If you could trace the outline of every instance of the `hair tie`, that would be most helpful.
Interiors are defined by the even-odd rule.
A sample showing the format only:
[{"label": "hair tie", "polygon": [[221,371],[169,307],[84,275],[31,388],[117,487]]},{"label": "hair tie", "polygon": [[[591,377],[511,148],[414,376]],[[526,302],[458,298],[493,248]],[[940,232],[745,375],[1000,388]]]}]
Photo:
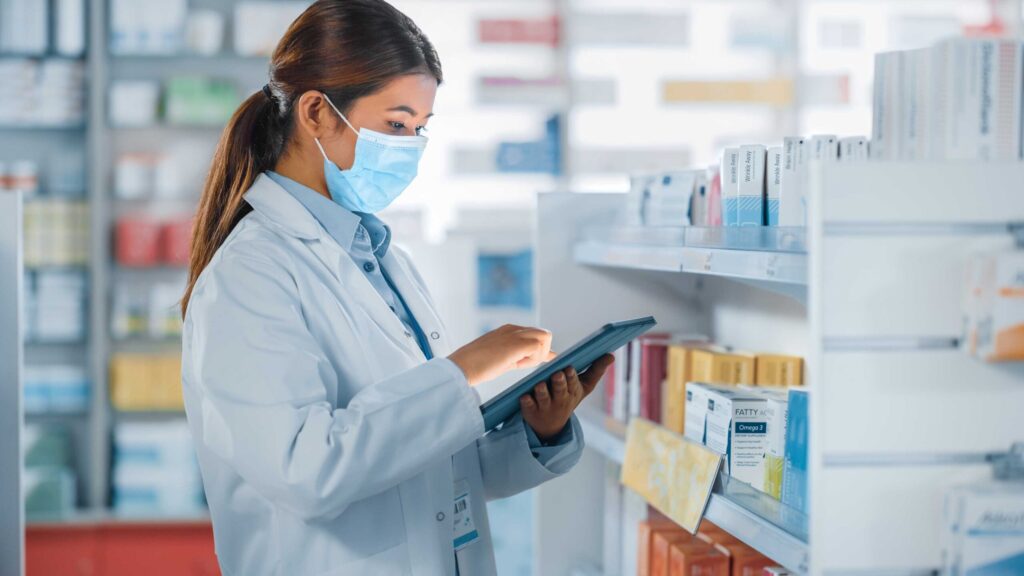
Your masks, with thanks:
[{"label": "hair tie", "polygon": [[269,84],[265,84],[262,88],[262,91],[269,100],[273,100],[275,99],[273,94],[269,86]]}]

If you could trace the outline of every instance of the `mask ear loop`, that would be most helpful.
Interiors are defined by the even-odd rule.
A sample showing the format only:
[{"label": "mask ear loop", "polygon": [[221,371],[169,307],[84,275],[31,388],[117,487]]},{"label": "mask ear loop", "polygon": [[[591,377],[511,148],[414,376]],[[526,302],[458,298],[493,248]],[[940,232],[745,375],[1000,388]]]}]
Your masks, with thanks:
[{"label": "mask ear loop", "polygon": [[325,93],[321,93],[330,106],[341,118],[350,129],[358,135],[359,131],[348,121],[344,114],[342,114]]},{"label": "mask ear loop", "polygon": [[[333,110],[339,115],[346,125],[358,135],[359,131],[355,129],[345,116],[345,115],[341,113],[325,93],[321,92],[321,94]],[[314,137],[314,141],[321,153],[326,160],[330,161],[326,154],[324,149],[318,139]]]}]

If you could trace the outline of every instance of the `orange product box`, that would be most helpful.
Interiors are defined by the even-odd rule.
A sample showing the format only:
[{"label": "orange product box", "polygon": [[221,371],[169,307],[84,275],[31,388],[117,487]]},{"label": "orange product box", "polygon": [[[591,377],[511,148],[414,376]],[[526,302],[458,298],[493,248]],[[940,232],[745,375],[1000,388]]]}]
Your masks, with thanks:
[{"label": "orange product box", "polygon": [[775,566],[776,563],[742,542],[735,542],[716,544],[718,550],[729,556],[731,569],[730,576],[761,576],[765,568]]},{"label": "orange product box", "polygon": [[650,570],[650,576],[668,576],[669,572],[669,557],[670,547],[674,544],[678,544],[691,542],[694,538],[691,534],[680,528],[674,531],[668,531],[656,532],[653,536],[651,549]]},{"label": "orange product box", "polygon": [[679,526],[669,519],[661,515],[657,515],[639,523],[638,528],[637,553],[637,576],[650,576],[651,572],[650,562],[652,554],[653,537],[657,532],[672,530],[680,530]]},{"label": "orange product box", "polygon": [[669,576],[729,576],[729,558],[709,544],[697,538],[693,538],[688,542],[670,544],[669,561]]}]

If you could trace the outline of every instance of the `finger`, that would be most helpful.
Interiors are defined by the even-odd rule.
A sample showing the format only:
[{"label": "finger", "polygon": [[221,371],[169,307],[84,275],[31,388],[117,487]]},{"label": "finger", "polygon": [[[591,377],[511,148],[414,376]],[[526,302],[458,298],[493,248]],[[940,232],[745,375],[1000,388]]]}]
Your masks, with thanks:
[{"label": "finger", "polygon": [[550,408],[551,400],[547,384],[542,382],[534,387],[534,398],[540,410],[541,411],[545,411]]},{"label": "finger", "polygon": [[578,404],[580,400],[584,397],[582,384],[581,383],[580,378],[574,369],[571,367],[565,371],[569,373],[568,380],[568,389],[570,397],[574,403]]},{"label": "finger", "polygon": [[551,389],[553,402],[557,404],[566,401],[568,394],[568,384],[566,375],[564,371],[559,371],[554,374],[551,379]]},{"label": "finger", "polygon": [[594,389],[608,368],[614,362],[614,357],[609,354],[605,354],[593,363],[583,375],[581,379],[581,383],[584,391],[584,396],[589,395]]},{"label": "finger", "polygon": [[518,351],[519,359],[516,364],[517,367],[528,367],[537,365],[550,359],[550,354],[551,334],[545,331],[534,329],[525,329],[519,333]]},{"label": "finger", "polygon": [[533,417],[537,411],[537,405],[533,398],[528,393],[520,398],[520,404],[524,417],[528,419]]}]

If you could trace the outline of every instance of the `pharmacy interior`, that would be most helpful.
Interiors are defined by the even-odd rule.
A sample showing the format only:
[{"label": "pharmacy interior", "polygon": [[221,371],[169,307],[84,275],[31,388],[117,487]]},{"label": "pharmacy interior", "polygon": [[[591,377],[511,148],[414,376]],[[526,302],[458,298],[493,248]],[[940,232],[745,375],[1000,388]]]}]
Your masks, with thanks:
[{"label": "pharmacy interior", "polygon": [[[433,40],[445,69],[419,177],[382,218],[419,264],[455,341],[465,342],[505,323],[542,326],[565,348],[604,323],[653,314],[658,327],[616,352],[613,368],[577,413],[588,449],[571,473],[527,493],[487,503],[500,576],[875,574],[1024,574],[1024,267],[1024,50],[1021,0],[393,0]],[[1,512],[14,501],[23,514],[0,514],[0,574],[13,554],[28,574],[218,574],[212,531],[181,397],[181,308],[195,208],[217,139],[237,105],[267,82],[268,55],[288,24],[310,3],[290,0],[162,0],[158,11],[147,0],[0,0],[0,407],[0,437],[13,437],[21,468],[0,474]]]}]

